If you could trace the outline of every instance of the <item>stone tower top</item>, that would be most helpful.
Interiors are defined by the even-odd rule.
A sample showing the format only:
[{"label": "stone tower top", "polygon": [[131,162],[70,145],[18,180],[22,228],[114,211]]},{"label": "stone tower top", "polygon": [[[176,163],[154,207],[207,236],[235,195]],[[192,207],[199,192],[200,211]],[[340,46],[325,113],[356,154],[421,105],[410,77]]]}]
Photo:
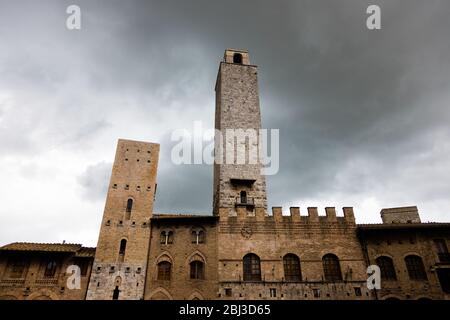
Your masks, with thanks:
[{"label": "stone tower top", "polygon": [[230,48],[225,50],[224,57],[224,62],[229,63],[239,64],[248,65],[250,64],[248,51],[247,50],[237,49],[230,49]]},{"label": "stone tower top", "polygon": [[384,224],[395,223],[419,223],[421,222],[417,206],[411,206],[409,207],[387,208],[381,210],[381,214],[382,220]]}]

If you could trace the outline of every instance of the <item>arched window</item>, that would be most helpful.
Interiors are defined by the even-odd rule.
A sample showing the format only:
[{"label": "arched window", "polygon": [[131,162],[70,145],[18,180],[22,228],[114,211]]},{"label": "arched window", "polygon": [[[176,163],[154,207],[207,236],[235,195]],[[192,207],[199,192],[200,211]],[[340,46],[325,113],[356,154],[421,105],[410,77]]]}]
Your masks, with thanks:
[{"label": "arched window", "polygon": [[158,263],[158,267],[157,278],[159,280],[170,280],[171,274],[171,263],[168,261],[163,261]]},{"label": "arched window", "polygon": [[405,258],[405,262],[408,272],[410,279],[415,280],[427,280],[427,277],[424,265],[422,260],[421,257],[414,255],[410,255],[406,257]]},{"label": "arched window", "polygon": [[171,231],[162,231],[160,235],[160,244],[165,244],[163,245],[172,244],[173,242],[173,232]]},{"label": "arched window", "polygon": [[247,202],[247,192],[245,191],[241,191],[240,194],[240,199],[242,204],[246,204]]},{"label": "arched window", "polygon": [[196,244],[200,244],[205,242],[205,231],[200,228],[196,228],[198,229],[193,229],[191,233],[191,243]]},{"label": "arched window", "polygon": [[284,270],[285,278],[286,281],[301,281],[302,279],[300,264],[300,261],[298,257],[294,254],[286,254],[283,259]]},{"label": "arched window", "polygon": [[325,281],[338,281],[342,280],[342,275],[340,267],[340,265],[338,257],[333,254],[327,254],[323,256],[322,260],[323,264],[324,274]]},{"label": "arched window", "polygon": [[386,280],[396,280],[396,274],[394,266],[393,261],[390,257],[382,256],[381,256],[376,259],[376,264],[379,266],[381,274],[381,279]]},{"label": "arched window", "polygon": [[126,247],[127,243],[126,239],[122,239],[120,243],[119,254],[120,255],[125,255]]},{"label": "arched window", "polygon": [[242,64],[242,54],[238,53],[234,53],[233,56],[233,63]]},{"label": "arched window", "polygon": [[46,265],[44,273],[44,277],[54,277],[56,272],[57,266],[57,262],[53,260],[52,261],[48,261],[48,263]]},{"label": "arched window", "polygon": [[260,262],[260,258],[255,254],[250,253],[250,254],[245,255],[243,259],[243,267],[244,281],[261,281],[261,273]]},{"label": "arched window", "polygon": [[204,279],[204,263],[196,260],[197,261],[192,261],[190,264],[190,279]]}]

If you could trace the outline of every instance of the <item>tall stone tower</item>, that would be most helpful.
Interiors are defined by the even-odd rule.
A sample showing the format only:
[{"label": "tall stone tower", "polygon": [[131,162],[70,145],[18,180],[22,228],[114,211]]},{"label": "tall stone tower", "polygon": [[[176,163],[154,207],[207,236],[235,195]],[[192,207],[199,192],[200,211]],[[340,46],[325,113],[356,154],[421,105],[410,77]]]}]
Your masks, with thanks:
[{"label": "tall stone tower", "polygon": [[[214,167],[213,210],[216,215],[234,216],[239,211],[245,211],[247,215],[254,215],[257,210],[267,210],[267,202],[265,177],[261,173],[261,164],[258,156],[261,145],[258,132],[261,128],[261,121],[257,77],[257,67],[250,64],[248,52],[244,50],[226,49],[223,60],[220,64],[215,88],[216,94],[215,126],[216,130],[215,153],[216,159]],[[222,139],[218,137],[217,131],[220,131]]]},{"label": "tall stone tower", "polygon": [[103,218],[87,295],[87,300],[134,299],[142,299],[143,295],[150,236],[150,220],[152,213],[156,187],[156,180],[159,152],[159,144],[119,139],[118,143],[109,186]]}]

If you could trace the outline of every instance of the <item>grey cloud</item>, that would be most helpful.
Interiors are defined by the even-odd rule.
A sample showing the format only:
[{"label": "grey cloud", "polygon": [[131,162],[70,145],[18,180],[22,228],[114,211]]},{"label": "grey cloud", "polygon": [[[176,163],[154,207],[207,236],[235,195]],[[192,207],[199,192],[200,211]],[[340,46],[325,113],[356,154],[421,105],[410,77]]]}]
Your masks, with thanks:
[{"label": "grey cloud", "polygon": [[78,177],[78,182],[83,189],[82,194],[83,198],[92,201],[103,201],[105,200],[112,168],[112,163],[101,162],[94,165],[89,165],[83,173],[83,174]]}]

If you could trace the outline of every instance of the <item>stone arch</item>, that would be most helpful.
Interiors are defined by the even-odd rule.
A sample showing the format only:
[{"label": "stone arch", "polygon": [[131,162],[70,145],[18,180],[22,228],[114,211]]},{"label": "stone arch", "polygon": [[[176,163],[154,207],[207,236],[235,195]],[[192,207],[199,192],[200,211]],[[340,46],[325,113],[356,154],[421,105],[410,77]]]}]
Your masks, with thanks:
[{"label": "stone arch", "polygon": [[160,287],[156,289],[150,294],[150,300],[173,300],[173,299],[172,295],[164,288]]},{"label": "stone arch", "polygon": [[160,254],[159,254],[155,260],[155,264],[156,266],[159,262],[166,261],[170,262],[173,266],[173,258],[169,252],[167,251],[165,251]]},{"label": "stone arch", "polygon": [[378,253],[373,256],[374,257],[374,261],[375,260],[380,257],[388,257],[392,259],[393,260],[394,260],[394,256],[388,253]]},{"label": "stone arch", "polygon": [[35,292],[33,293],[28,296],[27,300],[59,300],[58,296],[54,293],[46,290],[42,291]]},{"label": "stone arch", "polygon": [[198,291],[197,290],[195,291],[189,296],[188,300],[204,300],[204,298],[202,294]]},{"label": "stone arch", "polygon": [[402,257],[403,261],[406,257],[411,255],[420,257],[423,261],[423,256],[416,251],[409,251],[407,252],[402,255]]},{"label": "stone arch", "polygon": [[196,261],[200,261],[204,263],[206,266],[207,260],[204,254],[198,250],[193,251],[188,257],[186,261],[186,263],[188,266],[191,262]]},{"label": "stone arch", "polygon": [[16,296],[10,295],[2,295],[4,296],[0,296],[0,300],[19,300]]}]

